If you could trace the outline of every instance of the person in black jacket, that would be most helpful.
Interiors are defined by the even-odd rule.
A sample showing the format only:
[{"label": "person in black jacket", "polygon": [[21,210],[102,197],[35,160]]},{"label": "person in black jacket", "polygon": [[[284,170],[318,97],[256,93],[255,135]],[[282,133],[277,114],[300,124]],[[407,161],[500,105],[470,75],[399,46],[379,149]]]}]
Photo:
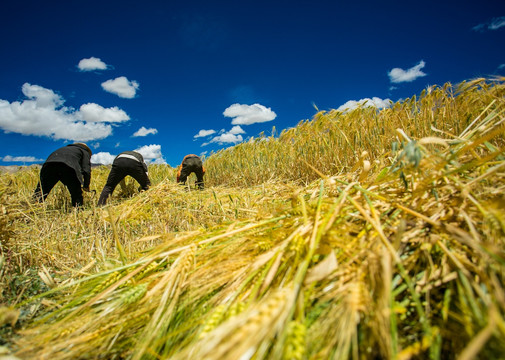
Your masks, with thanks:
[{"label": "person in black jacket", "polygon": [[195,173],[197,179],[195,183],[201,191],[204,189],[204,182],[203,177],[205,173],[205,169],[200,158],[194,154],[189,154],[184,157],[182,162],[178,169],[177,178],[177,182],[182,185],[184,185],[188,177],[191,173]]},{"label": "person in black jacket", "polygon": [[125,151],[118,155],[114,160],[106,184],[101,193],[98,203],[99,206],[105,205],[108,197],[112,194],[117,185],[128,175],[134,178],[140,185],[140,190],[147,190],[151,184],[148,174],[147,166],[144,161],[143,157],[140,153],[133,151]]},{"label": "person in black jacket", "polygon": [[91,176],[91,159],[92,151],[85,143],[74,143],[61,148],[51,153],[43,165],[40,172],[40,179],[34,193],[34,199],[39,202],[45,201],[50,192],[59,180],[66,186],[70,193],[72,205],[75,207],[83,205],[83,197],[82,190],[89,191]]}]

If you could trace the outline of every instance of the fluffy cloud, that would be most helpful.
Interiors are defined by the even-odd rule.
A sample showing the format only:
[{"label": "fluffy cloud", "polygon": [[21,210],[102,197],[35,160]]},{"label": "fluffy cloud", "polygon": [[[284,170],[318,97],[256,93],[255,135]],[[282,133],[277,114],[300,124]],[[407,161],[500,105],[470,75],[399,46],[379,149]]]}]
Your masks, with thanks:
[{"label": "fluffy cloud", "polygon": [[202,129],[203,130],[200,130],[198,134],[194,135],[194,138],[205,137],[213,134],[217,132],[216,131],[211,129],[210,130],[206,130]]},{"label": "fluffy cloud", "polygon": [[123,98],[134,98],[137,90],[139,86],[138,82],[134,81],[129,81],[126,77],[122,76],[114,79],[105,81],[101,84],[102,88],[106,91],[117,95]]},{"label": "fluffy cloud", "polygon": [[93,154],[91,157],[91,163],[96,164],[108,165],[112,164],[113,161],[116,155],[112,155],[108,152],[98,152],[100,153]]},{"label": "fluffy cloud", "polygon": [[[202,144],[201,146],[206,146],[212,143],[218,143],[219,145],[228,144],[236,144],[242,142],[244,138],[239,134],[245,134],[245,131],[238,125],[234,125],[232,129],[226,132],[223,128],[220,130],[217,136],[215,136],[208,142]],[[208,135],[216,133],[214,130],[208,130],[213,132],[206,134]],[[201,133],[207,130],[201,130],[200,133]]]},{"label": "fluffy cloud", "polygon": [[245,131],[238,125],[235,126],[227,133],[236,135],[239,134],[245,134]]},{"label": "fluffy cloud", "polygon": [[274,120],[276,118],[276,114],[271,109],[259,104],[248,105],[240,104],[236,103],[227,108],[223,113],[224,116],[233,118],[232,123],[234,125],[250,125],[250,124],[266,122]]},{"label": "fluffy cloud", "polygon": [[154,128],[150,128],[148,129],[142,126],[142,127],[133,134],[133,137],[142,137],[146,136],[150,134],[154,134],[153,135],[158,133],[158,130]]},{"label": "fluffy cloud", "polygon": [[163,164],[167,163],[163,157],[161,150],[161,145],[153,144],[150,145],[147,145],[134,150],[138,152],[143,156],[146,163]]},{"label": "fluffy cloud", "polygon": [[337,110],[345,112],[355,109],[359,107],[375,107],[380,109],[385,108],[390,106],[392,102],[390,99],[381,99],[377,97],[373,97],[372,99],[368,98],[365,98],[358,101],[352,100],[348,101],[344,104],[340,106]]},{"label": "fluffy cloud", "polygon": [[32,85],[28,83],[24,83],[22,87],[22,92],[28,99],[33,100],[38,108],[52,108],[59,107],[63,105],[64,101],[62,97],[51,90],[42,87],[37,85]]},{"label": "fluffy cloud", "polygon": [[492,30],[496,30],[500,28],[505,26],[505,16],[497,18],[496,18],[492,20],[489,24],[488,29]]},{"label": "fluffy cloud", "polygon": [[88,141],[106,138],[112,133],[112,126],[106,123],[128,121],[130,117],[123,111],[116,107],[107,109],[95,104],[84,104],[79,111],[63,106],[65,100],[53,91],[37,85],[26,83],[22,87],[22,91],[27,99],[10,103],[5,100],[0,99],[0,128],[6,132],[12,132],[27,135],[45,136],[57,140],[62,139],[74,141]]},{"label": "fluffy cloud", "polygon": [[131,118],[122,110],[117,107],[108,108],[104,108],[96,103],[90,103],[81,105],[79,112],[82,120],[89,122],[96,122],[94,123],[104,122],[115,123],[127,121]]},{"label": "fluffy cloud", "polygon": [[399,68],[394,68],[388,73],[391,83],[411,82],[415,80],[420,77],[426,76],[426,74],[420,70],[425,66],[425,63],[422,59],[418,64],[411,68],[406,70]]},{"label": "fluffy cloud", "polygon": [[479,24],[471,29],[475,31],[484,32],[485,30],[489,30],[493,31],[505,26],[505,16],[501,16],[503,17],[494,18],[490,21],[482,24]]},{"label": "fluffy cloud", "polygon": [[15,156],[7,155],[2,158],[0,158],[2,161],[7,162],[41,162],[45,160],[43,159],[39,159],[32,156]]},{"label": "fluffy cloud", "polygon": [[217,143],[221,145],[225,144],[229,144],[231,143],[235,144],[243,141],[243,139],[241,135],[236,135],[228,132],[215,137],[210,140],[210,143]]},{"label": "fluffy cloud", "polygon": [[85,58],[79,61],[78,66],[79,70],[84,71],[103,70],[107,70],[107,65],[99,58],[92,57],[88,58]]}]

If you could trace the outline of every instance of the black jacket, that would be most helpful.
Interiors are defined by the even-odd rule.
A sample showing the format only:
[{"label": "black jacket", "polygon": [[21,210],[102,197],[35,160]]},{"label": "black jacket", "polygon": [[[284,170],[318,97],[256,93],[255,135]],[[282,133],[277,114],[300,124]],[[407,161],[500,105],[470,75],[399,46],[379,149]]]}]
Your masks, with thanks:
[{"label": "black jacket", "polygon": [[71,144],[56,150],[50,154],[45,163],[56,162],[63,163],[75,170],[77,177],[84,188],[89,188],[91,177],[91,161],[90,163],[91,156],[84,146],[77,144]]},{"label": "black jacket", "polygon": [[122,155],[124,154],[129,155],[134,157],[142,164],[143,168],[146,173],[148,172],[148,169],[143,157],[141,154],[135,151],[125,151],[121,153],[114,159],[116,159]]}]

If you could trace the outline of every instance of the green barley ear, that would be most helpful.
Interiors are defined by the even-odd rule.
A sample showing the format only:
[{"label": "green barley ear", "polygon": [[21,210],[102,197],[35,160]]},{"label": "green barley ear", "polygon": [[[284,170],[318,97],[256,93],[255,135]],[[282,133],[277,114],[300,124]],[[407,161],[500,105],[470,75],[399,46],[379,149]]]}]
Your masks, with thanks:
[{"label": "green barley ear", "polygon": [[273,246],[272,242],[270,240],[266,239],[267,240],[259,240],[256,245],[257,249],[262,252],[264,252],[270,250]]},{"label": "green barley ear", "polygon": [[147,284],[141,284],[127,290],[121,297],[121,301],[126,304],[132,304],[137,302],[141,299],[143,298],[147,291]]},{"label": "green barley ear", "polygon": [[143,279],[146,275],[148,275],[152,272],[160,265],[158,262],[154,261],[152,261],[147,267],[138,274],[135,276],[135,280],[139,280]]},{"label": "green barley ear", "polygon": [[226,314],[226,317],[227,319],[238,315],[241,313],[245,310],[245,303],[243,302],[236,302],[229,308]]},{"label": "green barley ear", "polygon": [[107,288],[111,285],[118,281],[122,276],[122,272],[120,271],[114,271],[106,277],[106,279],[98,284],[94,287],[91,293],[93,295],[95,295],[99,293]]},{"label": "green barley ear", "polygon": [[202,330],[199,336],[200,339],[204,338],[207,334],[213,330],[221,323],[224,316],[226,310],[226,306],[222,304],[218,306],[207,320],[204,325],[203,324]]},{"label": "green barley ear", "polygon": [[301,360],[305,358],[306,352],[306,326],[298,321],[292,321],[288,323],[286,340],[284,348],[283,356],[282,360]]}]

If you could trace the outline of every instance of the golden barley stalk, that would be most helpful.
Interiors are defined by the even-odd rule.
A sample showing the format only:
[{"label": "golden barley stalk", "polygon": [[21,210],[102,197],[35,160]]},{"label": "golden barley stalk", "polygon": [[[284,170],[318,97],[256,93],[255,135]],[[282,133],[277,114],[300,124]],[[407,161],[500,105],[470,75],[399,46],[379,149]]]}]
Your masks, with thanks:
[{"label": "golden barley stalk", "polygon": [[159,339],[162,338],[167,330],[184,283],[189,271],[193,265],[196,251],[196,245],[192,245],[186,251],[182,253],[154,288],[149,291],[145,297],[145,302],[152,302],[157,304],[157,307],[149,322],[144,329],[139,341],[139,345],[135,350],[132,359],[136,360],[141,358],[149,351],[163,346],[163,342],[158,343]]},{"label": "golden barley stalk", "polygon": [[173,359],[196,358],[214,360],[227,360],[238,359],[243,356],[252,355],[259,349],[262,342],[272,338],[284,325],[288,314],[291,308],[294,294],[292,289],[282,289],[269,296],[257,306],[224,323],[210,333],[203,339],[176,355]]}]

